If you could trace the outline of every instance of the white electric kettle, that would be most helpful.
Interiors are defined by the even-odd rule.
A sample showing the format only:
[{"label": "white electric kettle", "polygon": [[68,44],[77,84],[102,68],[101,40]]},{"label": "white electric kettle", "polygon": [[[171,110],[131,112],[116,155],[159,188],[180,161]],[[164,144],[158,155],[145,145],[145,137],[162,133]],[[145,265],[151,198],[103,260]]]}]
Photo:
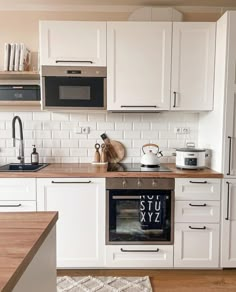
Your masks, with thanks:
[{"label": "white electric kettle", "polygon": [[[150,143],[142,146],[142,150],[144,154],[141,159],[141,162],[142,166],[146,166],[147,167],[151,166],[151,167],[155,166],[159,166],[160,164],[160,160],[159,158],[163,155],[161,151],[159,151],[159,146],[155,144]],[[145,152],[144,148],[145,148],[148,147],[148,151]],[[151,146],[151,150],[150,148]]]}]

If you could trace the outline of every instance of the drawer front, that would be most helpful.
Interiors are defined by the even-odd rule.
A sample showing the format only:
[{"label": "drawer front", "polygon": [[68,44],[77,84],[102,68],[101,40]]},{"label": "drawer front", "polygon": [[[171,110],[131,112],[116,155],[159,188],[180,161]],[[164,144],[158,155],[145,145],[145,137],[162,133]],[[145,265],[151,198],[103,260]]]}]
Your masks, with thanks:
[{"label": "drawer front", "polygon": [[32,211],[36,211],[36,201],[0,201],[0,212],[23,212]]},{"label": "drawer front", "polygon": [[0,201],[5,200],[36,200],[36,179],[34,178],[1,178],[0,181]]},{"label": "drawer front", "polygon": [[221,179],[217,179],[197,178],[190,178],[188,179],[176,179],[175,182],[175,196],[176,200],[220,200]]},{"label": "drawer front", "polygon": [[218,223],[220,220],[220,201],[176,201],[175,204],[175,222],[199,222]]},{"label": "drawer front", "polygon": [[111,246],[106,246],[106,267],[132,268],[141,268],[145,267],[150,268],[173,267],[173,245],[153,245],[145,246],[141,245],[139,246],[137,245],[133,246],[131,245],[115,246],[109,245]]}]

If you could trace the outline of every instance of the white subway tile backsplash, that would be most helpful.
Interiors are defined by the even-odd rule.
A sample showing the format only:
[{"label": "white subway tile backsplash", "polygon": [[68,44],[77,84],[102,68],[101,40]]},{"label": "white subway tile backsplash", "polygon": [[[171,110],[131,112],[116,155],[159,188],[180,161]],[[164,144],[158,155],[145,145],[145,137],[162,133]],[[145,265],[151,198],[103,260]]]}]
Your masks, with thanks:
[{"label": "white subway tile backsplash", "polygon": [[86,113],[71,113],[70,116],[70,120],[73,121],[81,122],[84,121],[88,121],[88,114]]},{"label": "white subway tile backsplash", "polygon": [[41,121],[46,120],[51,120],[51,113],[49,112],[34,112],[33,115],[33,120],[37,120]]},{"label": "white subway tile backsplash", "polygon": [[51,119],[54,120],[60,121],[69,120],[70,115],[68,114],[70,113],[52,113],[52,115]]},{"label": "white subway tile backsplash", "polygon": [[118,130],[122,130],[126,131],[127,130],[131,130],[132,128],[132,122],[116,122],[115,125],[115,129]]},{"label": "white subway tile backsplash", "polygon": [[[176,147],[184,147],[187,141],[195,142],[197,147],[198,135],[198,124],[199,114],[193,113],[166,112],[160,113],[114,113],[96,112],[62,113],[40,112],[2,112],[0,115],[0,163],[13,162],[19,162],[16,160],[17,148],[13,148],[12,139],[12,118],[17,115],[22,119],[24,130],[23,128],[26,157],[27,161],[30,161],[30,155],[32,151],[32,145],[35,144],[40,155],[40,161],[49,163],[72,162],[92,162],[95,150],[93,145],[97,142],[101,144],[103,141],[100,136],[105,131],[110,139],[120,141],[125,147],[127,151],[127,157],[121,162],[140,162],[140,158],[142,154],[141,149],[144,144],[151,143],[158,144],[160,148],[167,156],[163,158],[166,162],[175,161],[175,157],[170,156]],[[190,134],[184,135],[179,135],[174,133],[174,128],[178,126],[190,128]],[[79,134],[74,131],[80,127],[90,127],[90,134]],[[16,132],[18,137],[18,124]]]},{"label": "white subway tile backsplash", "polygon": [[106,130],[114,130],[114,123],[110,122],[98,122],[97,125],[97,130],[105,131]]},{"label": "white subway tile backsplash", "polygon": [[61,140],[59,139],[47,139],[43,140],[43,147],[48,148],[60,148],[61,146]]},{"label": "white subway tile backsplash", "polygon": [[1,112],[0,116],[0,120],[7,121],[12,120],[14,116],[14,113],[6,112]]},{"label": "white subway tile backsplash", "polygon": [[23,124],[24,129],[31,130],[41,130],[42,128],[42,123],[39,121],[38,121],[26,120],[28,121],[24,121]]},{"label": "white subway tile backsplash", "polygon": [[61,148],[63,149],[55,148],[57,149],[52,149],[52,156],[56,156],[60,157],[69,156],[70,149],[68,148]]},{"label": "white subway tile backsplash", "polygon": [[61,147],[64,148],[74,148],[78,147],[79,144],[78,139],[65,139],[61,140]]},{"label": "white subway tile backsplash", "polygon": [[55,139],[68,139],[70,134],[70,132],[66,130],[56,131],[58,130],[53,130],[52,133],[52,138]]},{"label": "white subway tile backsplash", "polygon": [[0,121],[0,130],[2,130],[6,128],[6,124],[5,121]]},{"label": "white subway tile backsplash", "polygon": [[136,130],[150,130],[150,125],[152,125],[148,122],[134,122],[133,125],[133,129]]},{"label": "white subway tile backsplash", "polygon": [[[35,130],[34,133],[34,138],[39,139],[48,139],[52,138],[51,131],[47,130]],[[25,132],[27,131],[24,131],[24,138],[25,136]],[[29,133],[30,133],[30,131],[28,129]],[[31,130],[31,132],[31,134],[32,132]],[[32,138],[31,136],[30,138]]]},{"label": "white subway tile backsplash", "polygon": [[136,130],[137,131],[135,131],[128,130],[124,132],[124,138],[127,139],[140,139],[141,137],[141,132]]},{"label": "white subway tile backsplash", "polygon": [[58,122],[52,121],[47,121],[43,122],[43,129],[46,130],[59,130],[61,128],[61,124],[58,120]]},{"label": "white subway tile backsplash", "polygon": [[106,113],[89,113],[88,116],[88,121],[97,121],[95,122],[100,121],[105,121],[106,119]]}]

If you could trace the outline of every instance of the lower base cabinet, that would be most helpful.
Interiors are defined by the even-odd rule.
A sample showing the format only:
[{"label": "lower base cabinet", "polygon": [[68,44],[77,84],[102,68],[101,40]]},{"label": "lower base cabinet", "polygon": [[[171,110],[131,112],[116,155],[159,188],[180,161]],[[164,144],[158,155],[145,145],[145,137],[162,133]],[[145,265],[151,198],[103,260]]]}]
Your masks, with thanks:
[{"label": "lower base cabinet", "polygon": [[71,178],[53,179],[37,179],[37,203],[38,211],[59,211],[59,218],[57,224],[57,268],[93,268],[105,266],[104,265],[105,231],[105,179],[101,178]]},{"label": "lower base cabinet", "polygon": [[183,224],[185,223],[175,223],[175,232],[174,255],[174,267],[189,268],[219,268],[219,224],[193,223]]},{"label": "lower base cabinet", "polygon": [[121,245],[106,245],[106,267],[127,268],[173,268],[173,246],[171,245],[128,245],[123,246]]}]

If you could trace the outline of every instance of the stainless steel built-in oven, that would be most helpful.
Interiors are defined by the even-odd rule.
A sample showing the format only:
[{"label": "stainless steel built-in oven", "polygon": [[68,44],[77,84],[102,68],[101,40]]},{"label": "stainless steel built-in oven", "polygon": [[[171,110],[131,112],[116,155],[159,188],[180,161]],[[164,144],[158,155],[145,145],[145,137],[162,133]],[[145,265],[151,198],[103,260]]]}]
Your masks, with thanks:
[{"label": "stainless steel built-in oven", "polygon": [[106,244],[173,244],[173,233],[174,229],[173,222],[174,198],[174,179],[146,178],[107,178],[106,183]]},{"label": "stainless steel built-in oven", "polygon": [[68,110],[79,109],[106,109],[106,67],[90,67],[82,66],[78,67],[58,66],[42,66],[41,74],[42,98],[42,109],[59,109],[63,108]]}]

